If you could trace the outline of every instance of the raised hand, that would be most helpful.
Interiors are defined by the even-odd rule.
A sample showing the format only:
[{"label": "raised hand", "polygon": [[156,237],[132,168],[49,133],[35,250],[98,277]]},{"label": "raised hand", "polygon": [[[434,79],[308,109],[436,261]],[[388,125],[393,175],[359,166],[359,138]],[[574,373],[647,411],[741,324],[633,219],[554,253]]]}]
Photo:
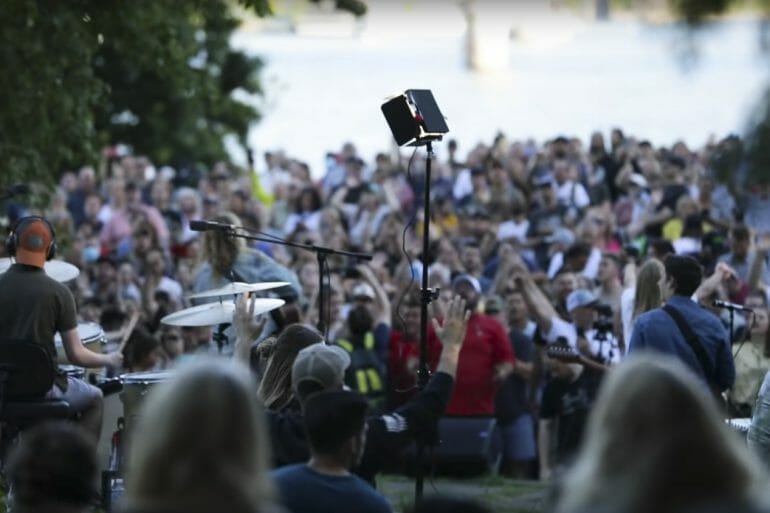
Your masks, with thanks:
[{"label": "raised hand", "polygon": [[233,325],[236,332],[237,339],[249,345],[256,340],[261,333],[265,323],[265,319],[262,315],[258,321],[254,315],[255,301],[250,301],[248,293],[243,293],[237,302],[233,318]]},{"label": "raised hand", "polygon": [[435,332],[445,348],[452,347],[461,348],[465,337],[470,311],[466,309],[466,304],[464,299],[456,294],[449,303],[445,313],[444,319],[442,324],[435,318],[432,319],[432,324]]}]

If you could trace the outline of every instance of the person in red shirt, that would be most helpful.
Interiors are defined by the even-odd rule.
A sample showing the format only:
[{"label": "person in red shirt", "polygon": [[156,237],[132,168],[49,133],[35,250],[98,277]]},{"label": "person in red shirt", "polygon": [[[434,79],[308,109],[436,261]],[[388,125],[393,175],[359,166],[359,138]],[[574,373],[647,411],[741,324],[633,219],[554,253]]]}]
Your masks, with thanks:
[{"label": "person in red shirt", "polygon": [[[389,346],[387,399],[388,409],[392,410],[404,404],[417,393],[417,373],[419,364],[420,338],[420,296],[417,292],[406,297],[402,305],[400,318],[394,319],[393,328],[390,335]],[[435,371],[442,349],[442,345],[429,325],[427,342],[428,352],[428,365],[431,372]]]},{"label": "person in red shirt", "polygon": [[495,411],[495,395],[499,384],[513,371],[514,355],[508,337],[502,325],[494,317],[476,312],[482,289],[477,279],[466,274],[455,277],[452,283],[453,291],[466,301],[466,308],[472,312],[469,320],[463,347],[460,353],[454,392],[445,414],[456,416],[493,416]]}]

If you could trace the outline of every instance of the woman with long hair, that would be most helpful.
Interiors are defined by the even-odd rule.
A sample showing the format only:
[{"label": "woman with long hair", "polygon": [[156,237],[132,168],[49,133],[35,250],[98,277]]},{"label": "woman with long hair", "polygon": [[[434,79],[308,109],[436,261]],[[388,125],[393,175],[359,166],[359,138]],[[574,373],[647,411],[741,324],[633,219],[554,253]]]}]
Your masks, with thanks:
[{"label": "woman with long hair", "polygon": [[269,358],[258,389],[258,396],[268,410],[279,411],[289,406],[293,398],[293,393],[291,377],[293,364],[299,351],[313,344],[323,341],[323,337],[315,328],[301,324],[291,324],[277,338],[264,341],[258,348],[261,356]]},{"label": "woman with long hair", "polygon": [[280,511],[275,502],[273,486],[269,474],[270,444],[262,409],[253,392],[254,383],[247,369],[235,361],[205,358],[181,370],[170,382],[156,385],[142,407],[138,424],[131,434],[131,444],[126,479],[125,511],[132,513],[210,513],[224,511],[235,513],[252,513]]},{"label": "woman with long hair", "polygon": [[735,434],[730,432],[712,400],[706,395],[696,377],[677,360],[661,358],[652,354],[638,354],[632,356],[608,375],[595,404],[586,432],[587,436],[577,460],[566,476],[556,509],[557,513],[608,512],[641,513],[646,512],[667,513],[703,510],[693,508],[722,506],[724,511],[746,511],[758,498],[761,488],[761,472]]},{"label": "woman with long hair", "polygon": [[621,296],[621,318],[624,341],[626,345],[630,342],[634,324],[637,318],[642,314],[648,311],[661,306],[663,302],[663,298],[660,283],[665,274],[664,265],[658,260],[653,258],[647,260],[639,269],[635,276],[626,276],[626,287]]}]

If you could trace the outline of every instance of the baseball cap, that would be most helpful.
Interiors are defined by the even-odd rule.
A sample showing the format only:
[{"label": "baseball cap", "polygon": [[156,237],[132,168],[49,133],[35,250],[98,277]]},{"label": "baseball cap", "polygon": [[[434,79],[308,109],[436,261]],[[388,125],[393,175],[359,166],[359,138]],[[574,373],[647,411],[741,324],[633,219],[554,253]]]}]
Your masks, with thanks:
[{"label": "baseball cap", "polygon": [[365,282],[358,282],[352,289],[351,293],[353,298],[366,298],[371,300],[375,299],[375,292],[371,285]]},{"label": "baseball cap", "polygon": [[482,293],[481,287],[478,279],[468,274],[460,274],[453,279],[451,284],[452,288],[456,287],[461,283],[465,282],[470,284],[478,294]]},{"label": "baseball cap", "polygon": [[327,345],[324,341],[311,345],[299,351],[293,365],[292,372],[292,385],[297,392],[303,383],[317,385],[317,388],[324,390],[341,388],[344,382],[345,371],[351,362],[349,354],[341,347],[334,345]]},{"label": "baseball cap", "polygon": [[592,292],[586,289],[576,289],[567,296],[566,303],[567,311],[571,313],[574,309],[581,307],[592,306],[597,303],[597,299]]},{"label": "baseball cap", "polygon": [[39,267],[43,267],[46,261],[49,248],[53,240],[53,236],[48,225],[42,220],[36,218],[28,221],[22,220],[17,228],[17,244],[15,258],[17,262]]}]

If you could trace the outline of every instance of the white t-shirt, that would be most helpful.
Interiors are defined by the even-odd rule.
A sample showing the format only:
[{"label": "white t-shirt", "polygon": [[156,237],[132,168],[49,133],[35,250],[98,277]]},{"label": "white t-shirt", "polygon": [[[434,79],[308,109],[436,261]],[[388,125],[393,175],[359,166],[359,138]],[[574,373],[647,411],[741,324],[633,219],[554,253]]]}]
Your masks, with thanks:
[{"label": "white t-shirt", "polygon": [[628,347],[633,330],[633,314],[635,303],[635,287],[631,287],[623,290],[621,296],[620,305],[621,320],[625,345],[627,347]]},{"label": "white t-shirt", "polygon": [[520,223],[513,220],[504,221],[499,225],[497,233],[497,240],[500,241],[513,238],[522,243],[526,241],[526,236],[530,223],[528,219],[523,219]]},{"label": "white t-shirt", "polygon": [[573,205],[581,209],[588,207],[590,204],[590,198],[582,184],[567,180],[561,185],[556,184],[557,199],[562,205],[571,206]]},{"label": "white t-shirt", "polygon": [[[590,280],[595,280],[598,274],[598,269],[602,257],[602,253],[597,247],[592,247],[591,252],[587,260],[584,268],[580,274]],[[548,275],[549,279],[553,279],[564,264],[564,256],[563,252],[556,252],[551,258],[548,269]]]},{"label": "white t-shirt", "polygon": [[702,244],[700,240],[695,238],[689,237],[683,237],[672,242],[675,252],[678,255],[700,253]]}]

